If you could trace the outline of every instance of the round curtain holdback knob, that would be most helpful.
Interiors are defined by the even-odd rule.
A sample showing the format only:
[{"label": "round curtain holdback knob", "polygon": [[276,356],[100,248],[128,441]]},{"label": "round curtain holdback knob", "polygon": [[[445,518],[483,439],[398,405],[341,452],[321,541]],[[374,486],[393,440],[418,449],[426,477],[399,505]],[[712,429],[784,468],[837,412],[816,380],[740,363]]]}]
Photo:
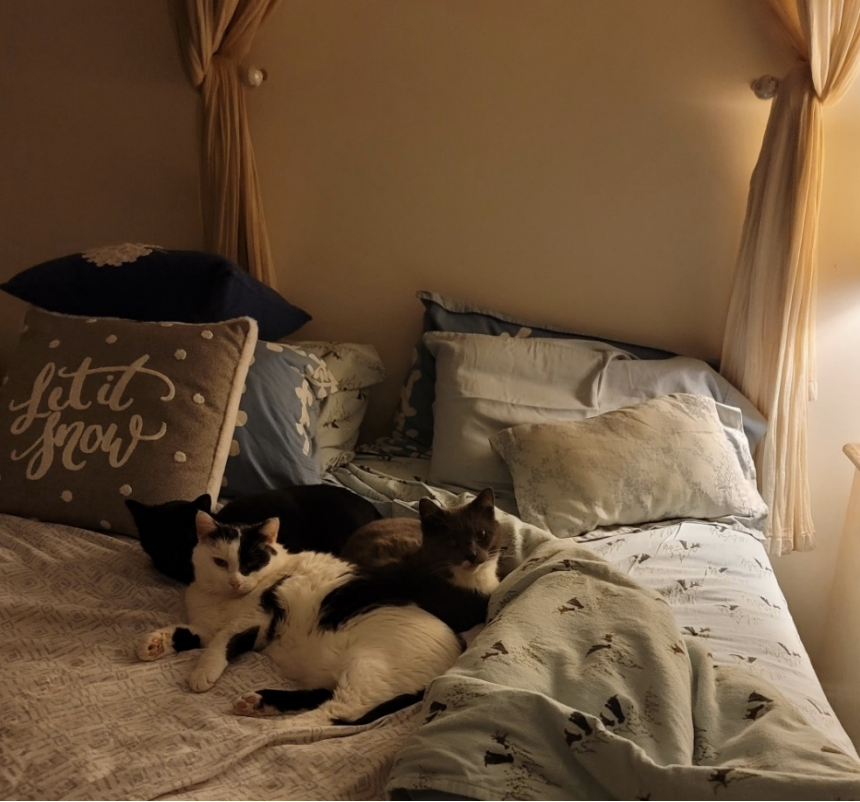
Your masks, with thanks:
[{"label": "round curtain holdback knob", "polygon": [[251,66],[244,71],[243,76],[245,83],[252,88],[257,88],[266,80],[267,76],[266,70],[262,68]]},{"label": "round curtain holdback knob", "polygon": [[772,99],[776,94],[780,82],[778,78],[772,75],[762,75],[751,82],[750,86],[757,97],[763,100]]}]

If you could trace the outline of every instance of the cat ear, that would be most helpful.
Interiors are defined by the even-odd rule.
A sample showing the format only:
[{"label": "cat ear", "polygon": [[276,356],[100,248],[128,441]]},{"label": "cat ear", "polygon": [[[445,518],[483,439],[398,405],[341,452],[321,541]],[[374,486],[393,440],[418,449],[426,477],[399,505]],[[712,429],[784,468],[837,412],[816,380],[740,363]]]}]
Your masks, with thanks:
[{"label": "cat ear", "polygon": [[147,508],[146,505],[133,499],[126,499],[125,504],[131,513],[136,518],[138,515],[145,514]]},{"label": "cat ear", "polygon": [[274,543],[277,539],[280,524],[280,520],[276,517],[272,517],[263,522],[259,527],[259,531],[269,543]]},{"label": "cat ear", "polygon": [[424,497],[419,500],[418,508],[420,517],[422,521],[433,518],[443,518],[444,512],[434,500],[428,497]]},{"label": "cat ear", "polygon": [[195,499],[191,504],[197,509],[209,513],[212,505],[211,497],[208,493],[200,496]]},{"label": "cat ear", "polygon": [[144,504],[133,499],[126,499],[125,504],[131,515],[138,532],[139,536],[144,536],[144,531],[149,525],[150,521],[149,508]]},{"label": "cat ear", "polygon": [[198,541],[203,541],[217,530],[217,523],[208,513],[202,510],[198,510],[195,519]]},{"label": "cat ear", "polygon": [[492,514],[494,514],[494,492],[492,488],[488,487],[481,491],[471,503],[474,507]]}]

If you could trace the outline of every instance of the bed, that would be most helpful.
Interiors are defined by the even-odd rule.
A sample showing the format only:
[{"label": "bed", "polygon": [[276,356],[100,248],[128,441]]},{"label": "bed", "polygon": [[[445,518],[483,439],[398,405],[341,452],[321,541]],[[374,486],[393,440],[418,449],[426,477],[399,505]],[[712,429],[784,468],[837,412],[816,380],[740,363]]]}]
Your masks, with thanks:
[{"label": "bed", "polygon": [[[860,760],[822,691],[770,567],[760,531],[766,512],[755,489],[750,449],[767,425],[743,397],[704,362],[537,325],[431,293],[419,293],[425,324],[391,436],[366,446],[356,443],[369,392],[385,373],[372,346],[301,341],[291,332],[261,331],[253,318],[222,318],[219,323],[144,320],[31,310],[0,395],[0,571],[0,665],[0,797],[11,799],[340,799],[855,798],[860,795]],[[428,494],[448,506],[464,502],[485,486],[494,487],[503,535],[502,582],[491,598],[487,625],[452,668],[429,686],[423,702],[365,726],[331,727],[313,718],[255,719],[230,715],[231,700],[245,689],[279,682],[265,654],[243,654],[209,694],[191,694],[184,684],[194,653],[149,663],[135,658],[136,638],[182,616],[182,585],[158,573],[140,548],[124,500],[190,498],[205,490],[226,500],[258,488],[313,481],[334,483],[370,499],[385,516],[416,516],[417,501]]]}]

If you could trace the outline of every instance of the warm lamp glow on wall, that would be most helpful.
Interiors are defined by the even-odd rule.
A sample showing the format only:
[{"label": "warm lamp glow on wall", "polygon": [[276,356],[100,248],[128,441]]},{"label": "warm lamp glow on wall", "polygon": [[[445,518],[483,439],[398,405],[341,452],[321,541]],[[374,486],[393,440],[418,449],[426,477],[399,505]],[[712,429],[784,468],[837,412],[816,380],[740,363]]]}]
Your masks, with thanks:
[{"label": "warm lamp glow on wall", "polygon": [[855,744],[860,743],[860,688],[856,677],[860,663],[860,443],[844,445],[843,451],[853,465],[854,475],[831,594],[827,618],[821,676],[829,697],[849,736]]}]

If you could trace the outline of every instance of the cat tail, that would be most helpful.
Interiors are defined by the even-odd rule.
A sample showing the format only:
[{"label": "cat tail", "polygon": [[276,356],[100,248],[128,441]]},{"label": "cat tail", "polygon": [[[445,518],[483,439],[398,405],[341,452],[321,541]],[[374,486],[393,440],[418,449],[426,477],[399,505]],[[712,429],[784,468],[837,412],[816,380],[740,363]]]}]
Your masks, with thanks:
[{"label": "cat tail", "polygon": [[[234,713],[249,716],[264,716],[313,710],[332,701],[333,693],[330,689],[290,690],[264,689],[244,694],[238,698],[234,704]],[[404,693],[383,702],[354,719],[335,717],[330,718],[334,725],[364,725],[421,701],[424,696],[424,689],[414,693]],[[342,708],[346,706],[341,703]]]},{"label": "cat tail", "polygon": [[423,700],[425,691],[423,689],[418,692],[401,694],[378,705],[359,717],[353,720],[349,720],[341,718],[333,718],[332,723],[336,725],[363,725],[371,723],[385,716],[403,709]]},{"label": "cat tail", "polygon": [[241,695],[234,703],[233,712],[239,715],[252,716],[266,716],[312,710],[329,701],[333,695],[333,690],[320,688],[307,690],[291,690],[263,689]]},{"label": "cat tail", "polygon": [[321,602],[318,627],[323,630],[336,630],[352,618],[383,606],[404,606],[415,604],[444,622],[455,632],[465,631],[486,621],[489,595],[473,589],[468,589],[432,575],[425,570],[398,566],[364,570],[330,592]]}]

